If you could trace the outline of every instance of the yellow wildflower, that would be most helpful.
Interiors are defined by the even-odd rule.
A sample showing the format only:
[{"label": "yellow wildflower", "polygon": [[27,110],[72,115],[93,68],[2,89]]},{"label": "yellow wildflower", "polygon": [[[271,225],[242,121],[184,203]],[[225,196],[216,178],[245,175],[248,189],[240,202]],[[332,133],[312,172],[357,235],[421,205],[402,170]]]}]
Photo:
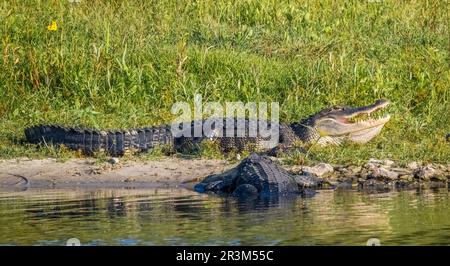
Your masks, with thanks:
[{"label": "yellow wildflower", "polygon": [[48,25],[47,29],[50,31],[56,31],[57,29],[57,25],[56,21],[51,21],[53,22],[49,25]]}]

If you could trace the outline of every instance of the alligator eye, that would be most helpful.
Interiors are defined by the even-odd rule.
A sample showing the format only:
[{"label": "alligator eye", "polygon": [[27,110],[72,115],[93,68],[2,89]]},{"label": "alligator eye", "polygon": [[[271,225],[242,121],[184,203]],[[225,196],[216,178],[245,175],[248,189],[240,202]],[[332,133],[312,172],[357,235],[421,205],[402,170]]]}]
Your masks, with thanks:
[{"label": "alligator eye", "polygon": [[346,107],[340,106],[335,106],[334,108],[333,106],[333,111],[342,111],[348,109]]}]

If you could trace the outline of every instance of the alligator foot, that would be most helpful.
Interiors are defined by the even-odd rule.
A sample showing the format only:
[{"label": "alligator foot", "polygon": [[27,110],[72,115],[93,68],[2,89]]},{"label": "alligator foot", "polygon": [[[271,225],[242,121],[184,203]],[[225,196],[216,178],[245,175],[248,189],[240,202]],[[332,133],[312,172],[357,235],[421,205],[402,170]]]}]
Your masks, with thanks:
[{"label": "alligator foot", "polygon": [[296,147],[281,145],[280,145],[276,147],[267,152],[267,155],[275,157],[279,157],[282,155],[286,155],[291,156],[297,153],[301,153],[305,154],[306,152],[306,150],[304,148],[300,147]]}]

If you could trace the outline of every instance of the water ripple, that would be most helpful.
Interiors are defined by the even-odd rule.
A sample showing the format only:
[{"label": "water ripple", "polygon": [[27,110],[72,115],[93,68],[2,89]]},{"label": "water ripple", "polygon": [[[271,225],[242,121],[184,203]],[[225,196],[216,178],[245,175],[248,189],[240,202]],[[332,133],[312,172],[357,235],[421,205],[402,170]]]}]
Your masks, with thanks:
[{"label": "water ripple", "polygon": [[84,245],[364,245],[368,238],[378,237],[384,245],[435,245],[450,244],[450,198],[447,190],[423,191],[409,191],[368,195],[353,191],[322,191],[312,198],[273,198],[268,200],[241,201],[236,199],[199,194],[185,189],[153,189],[63,190],[33,190],[18,192],[0,192],[0,242],[4,245],[63,245],[68,238],[77,237]]}]

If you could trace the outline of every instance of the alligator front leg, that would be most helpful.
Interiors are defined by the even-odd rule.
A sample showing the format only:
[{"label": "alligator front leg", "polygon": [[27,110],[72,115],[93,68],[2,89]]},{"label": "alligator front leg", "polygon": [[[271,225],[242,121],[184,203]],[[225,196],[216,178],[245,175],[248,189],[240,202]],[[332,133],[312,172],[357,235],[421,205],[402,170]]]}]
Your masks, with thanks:
[{"label": "alligator front leg", "polygon": [[277,157],[281,155],[287,155],[285,154],[291,155],[297,152],[304,153],[306,152],[304,148],[298,145],[302,143],[301,139],[297,136],[290,126],[283,124],[281,124],[279,130],[279,141],[278,145],[274,148],[270,150],[269,149],[268,155],[272,156]]},{"label": "alligator front leg", "polygon": [[282,155],[292,155],[296,153],[306,153],[307,151],[302,147],[281,144],[276,147],[270,150],[267,154],[270,156],[276,157],[280,157]]}]

